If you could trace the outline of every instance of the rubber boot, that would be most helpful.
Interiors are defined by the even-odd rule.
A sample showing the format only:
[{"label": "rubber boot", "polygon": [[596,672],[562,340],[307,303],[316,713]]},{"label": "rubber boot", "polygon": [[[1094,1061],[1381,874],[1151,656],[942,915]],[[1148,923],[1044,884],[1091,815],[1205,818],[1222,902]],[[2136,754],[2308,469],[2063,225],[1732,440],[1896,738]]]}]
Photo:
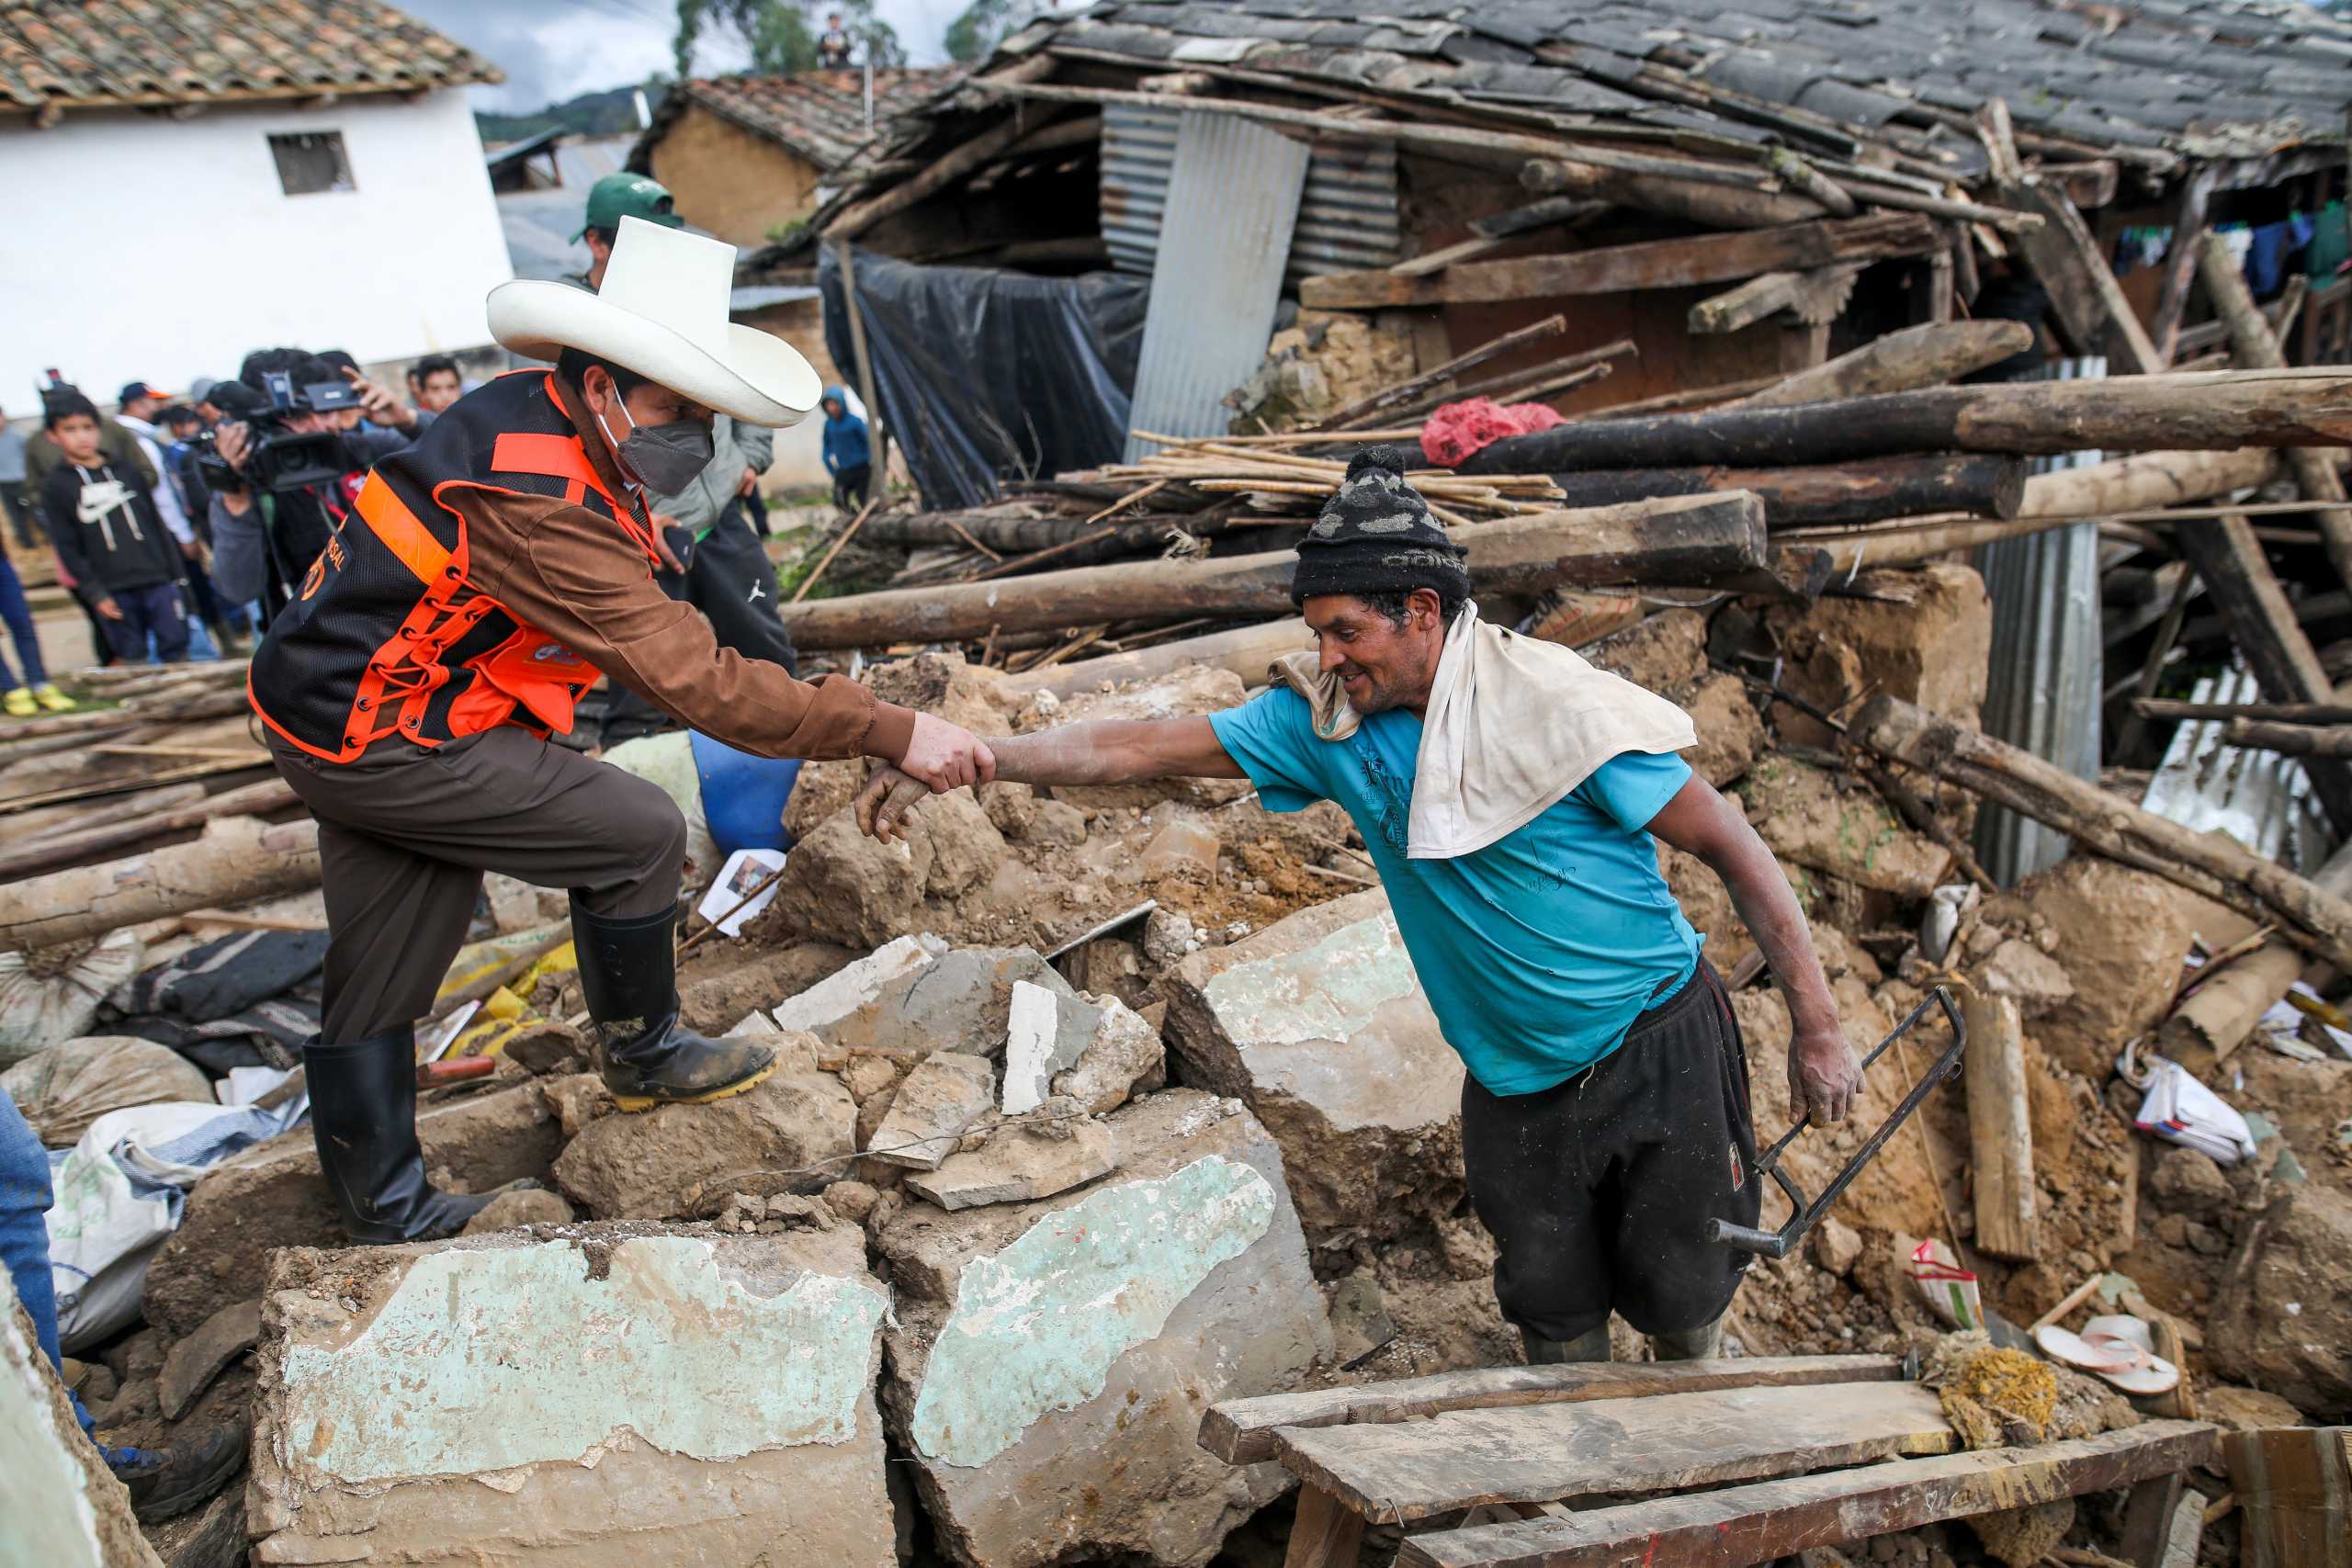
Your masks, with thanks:
[{"label": "rubber boot", "polygon": [[1654,1358],[1660,1361],[1707,1359],[1719,1359],[1722,1353],[1723,1318],[1719,1317],[1696,1328],[1679,1333],[1651,1335]]},{"label": "rubber boot", "polygon": [[246,1460],[248,1431],[241,1421],[185,1437],[164,1448],[120,1448],[101,1450],[113,1474],[127,1486],[135,1518],[141,1524],[153,1524],[185,1515],[223,1492]]},{"label": "rubber boot", "polygon": [[306,1043],[303,1057],[315,1142],[346,1234],[356,1243],[378,1244],[438,1239],[453,1235],[496,1194],[461,1195],[443,1192],[430,1185],[415,1128],[416,1064],[413,1030],[403,1027],[345,1044]]},{"label": "rubber boot", "polygon": [[1522,1338],[1528,1365],[1544,1365],[1585,1362],[1605,1362],[1612,1358],[1608,1323],[1604,1323],[1572,1340],[1564,1342],[1540,1338],[1530,1331],[1522,1330]]},{"label": "rubber boot", "polygon": [[674,909],[630,919],[598,916],[584,908],[575,895],[571,904],[572,929],[583,995],[601,1057],[603,1077],[622,1111],[640,1111],[666,1103],[706,1103],[747,1090],[769,1076],[775,1065],[772,1051],[745,1040],[711,1040],[679,1025],[675,980]]}]

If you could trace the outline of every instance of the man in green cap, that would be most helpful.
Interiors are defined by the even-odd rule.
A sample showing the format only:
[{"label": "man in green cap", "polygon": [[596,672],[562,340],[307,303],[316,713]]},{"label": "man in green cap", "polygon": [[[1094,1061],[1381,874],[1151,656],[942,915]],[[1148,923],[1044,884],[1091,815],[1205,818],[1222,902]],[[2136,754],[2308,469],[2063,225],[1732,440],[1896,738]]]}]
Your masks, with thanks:
[{"label": "man in green cap", "polygon": [[573,238],[586,243],[593,261],[585,273],[573,275],[571,279],[592,290],[600,289],[621,219],[633,217],[677,230],[685,226],[675,211],[673,197],[664,186],[649,176],[624,172],[606,175],[595,182],[589,194],[583,228]]},{"label": "man in green cap", "polygon": [[[781,617],[775,570],[742,505],[773,457],[774,433],[718,413],[713,421],[713,457],[701,474],[682,490],[650,498],[662,529],[684,528],[695,540],[682,559],[673,554],[659,581],[672,598],[695,606],[707,618],[720,647],[797,671],[797,654]],[[601,288],[615,234],[623,218],[636,217],[673,229],[685,227],[666,187],[647,175],[622,173],[604,176],[591,188],[582,233],[593,257],[590,268],[571,279],[592,290]],[[671,727],[667,715],[633,692],[614,691],[600,739],[607,747]]]}]

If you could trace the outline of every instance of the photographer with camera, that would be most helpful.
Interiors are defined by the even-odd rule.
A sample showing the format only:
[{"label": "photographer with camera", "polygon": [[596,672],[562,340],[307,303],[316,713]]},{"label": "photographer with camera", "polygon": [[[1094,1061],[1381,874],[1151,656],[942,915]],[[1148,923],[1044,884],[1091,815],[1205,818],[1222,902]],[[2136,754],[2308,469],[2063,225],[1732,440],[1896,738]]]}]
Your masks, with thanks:
[{"label": "photographer with camera", "polygon": [[[224,416],[207,450],[199,437],[197,468],[210,494],[209,521],[214,542],[213,581],[220,592],[234,603],[262,601],[266,617],[274,614],[300,584],[346,513],[339,480],[411,446],[432,422],[360,377],[299,350],[278,349],[250,355],[238,380],[211,387],[206,400]],[[370,422],[345,432],[339,424],[347,411],[362,414]]]}]

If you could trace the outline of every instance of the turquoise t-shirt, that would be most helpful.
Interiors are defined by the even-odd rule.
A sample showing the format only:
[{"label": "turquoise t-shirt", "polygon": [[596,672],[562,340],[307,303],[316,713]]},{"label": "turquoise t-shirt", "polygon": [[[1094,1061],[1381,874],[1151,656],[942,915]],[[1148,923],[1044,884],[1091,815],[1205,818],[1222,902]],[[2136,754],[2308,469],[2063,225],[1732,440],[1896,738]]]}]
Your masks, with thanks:
[{"label": "turquoise t-shirt", "polygon": [[1211,716],[1219,744],[1247,773],[1269,811],[1295,811],[1325,798],[1347,808],[1377,865],[1419,978],[1444,1034],[1478,1083],[1496,1095],[1530,1093],[1554,1086],[1614,1050],[1635,1018],[1652,1000],[1672,993],[1692,973],[1701,944],[1662,877],[1646,825],[1692,774],[1675,754],[1623,753],[1526,826],[1479,852],[1448,860],[1408,860],[1408,823],[1422,722],[1402,710],[1369,715],[1347,741],[1326,741],[1314,735],[1307,701],[1280,685],[1241,707]]}]

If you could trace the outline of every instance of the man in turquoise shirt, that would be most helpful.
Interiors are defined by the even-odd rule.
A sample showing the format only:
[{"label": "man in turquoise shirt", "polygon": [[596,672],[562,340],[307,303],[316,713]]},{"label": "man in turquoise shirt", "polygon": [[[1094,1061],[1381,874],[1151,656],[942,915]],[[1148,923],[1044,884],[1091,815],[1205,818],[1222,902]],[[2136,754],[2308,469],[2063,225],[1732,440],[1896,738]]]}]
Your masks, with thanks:
[{"label": "man in turquoise shirt", "polygon": [[[1348,809],[1379,869],[1394,914],[1444,1036],[1466,1064],[1462,1134],[1471,1202],[1498,1244],[1497,1295],[1534,1362],[1607,1359],[1611,1311],[1651,1337],[1661,1359],[1712,1357],[1747,1255],[1713,1242],[1710,1219],[1753,1226],[1760,1208],[1744,1052],[1726,995],[1659,872],[1652,836],[1698,856],[1722,876],[1790,1001],[1792,1098],[1818,1123],[1842,1120],[1860,1079],[1800,909],[1779,866],[1743,817],[1673,753],[1690,735],[1679,710],[1566,652],[1479,623],[1460,555],[1385,447],[1359,455],[1302,547],[1292,589],[1320,650],[1277,666],[1280,683],[1242,707],[1203,718],[1083,724],[991,743],[1000,778],[1051,785],[1181,776],[1248,777],[1272,811],[1332,799]],[[926,786],[882,769],[857,802],[862,827],[895,835]]]}]

